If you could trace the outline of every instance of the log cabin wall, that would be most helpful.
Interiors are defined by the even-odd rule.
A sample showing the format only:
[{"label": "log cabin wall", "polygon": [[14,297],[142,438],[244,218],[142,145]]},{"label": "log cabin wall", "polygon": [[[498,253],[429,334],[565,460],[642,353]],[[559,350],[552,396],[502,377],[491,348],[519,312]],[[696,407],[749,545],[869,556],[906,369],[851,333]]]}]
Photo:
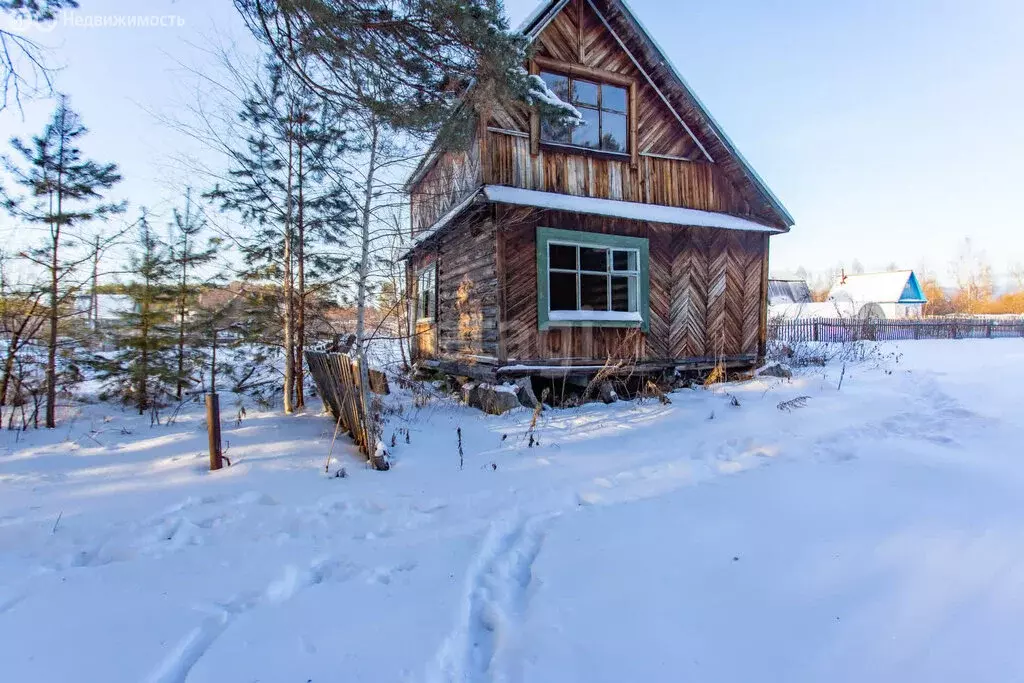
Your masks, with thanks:
[{"label": "log cabin wall", "polygon": [[579,153],[575,151],[544,148],[536,155],[531,155],[529,138],[491,130],[488,135],[486,182],[557,193],[690,208],[751,216],[750,206],[713,164],[641,156],[635,168],[628,158],[620,159]]},{"label": "log cabin wall", "polygon": [[470,365],[477,363],[494,364],[498,353],[498,290],[495,225],[487,210],[471,211],[441,235],[430,255],[412,259],[412,301],[417,297],[415,273],[430,263],[437,263],[437,314],[434,322],[417,322],[414,359],[433,358],[458,361]]},{"label": "log cabin wall", "polygon": [[[499,253],[504,255],[501,277],[502,296],[501,326],[504,331],[502,361],[552,361],[582,364],[616,358],[635,358],[641,361],[670,363],[698,359],[749,359],[757,354],[761,334],[762,290],[766,272],[767,237],[764,233],[677,226],[545,210],[499,207],[497,213]],[[639,337],[625,328],[594,327],[538,329],[536,230],[537,226],[648,238],[649,242],[650,332]]]},{"label": "log cabin wall", "polygon": [[475,132],[465,150],[440,151],[434,161],[420,179],[409,188],[410,196],[410,210],[413,236],[422,230],[430,226],[477,188],[481,183],[480,136]]}]

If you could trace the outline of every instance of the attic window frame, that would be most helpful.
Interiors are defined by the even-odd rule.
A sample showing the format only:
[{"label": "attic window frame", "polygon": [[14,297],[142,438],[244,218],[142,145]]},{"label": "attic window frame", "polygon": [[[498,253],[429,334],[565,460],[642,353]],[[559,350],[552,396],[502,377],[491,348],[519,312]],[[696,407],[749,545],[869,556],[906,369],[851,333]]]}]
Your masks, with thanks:
[{"label": "attic window frame", "polygon": [[[593,148],[541,139],[541,124],[538,110],[535,106],[531,111],[530,130],[531,155],[538,156],[542,147],[613,159],[629,159],[632,167],[637,167],[639,158],[639,150],[637,108],[637,83],[635,79],[618,73],[562,61],[538,55],[529,61],[529,73],[540,76],[542,71],[574,79],[589,81],[600,86],[607,85],[626,89],[627,100],[625,109],[626,123],[626,150],[622,152]],[[598,111],[601,111],[599,98]]]}]

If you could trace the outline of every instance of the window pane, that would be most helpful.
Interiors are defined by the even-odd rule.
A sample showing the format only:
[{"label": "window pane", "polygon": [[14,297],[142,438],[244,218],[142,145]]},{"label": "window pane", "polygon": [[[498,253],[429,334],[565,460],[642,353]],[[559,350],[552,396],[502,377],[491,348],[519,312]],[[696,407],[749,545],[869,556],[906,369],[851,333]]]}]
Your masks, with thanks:
[{"label": "window pane", "polygon": [[636,259],[638,253],[634,251],[616,250],[613,253],[613,269],[619,271],[633,271],[637,270]]},{"label": "window pane", "polygon": [[637,278],[633,276],[612,276],[611,281],[612,310],[620,312],[637,312],[637,307],[636,300]]},{"label": "window pane", "polygon": [[549,300],[550,310],[554,311],[558,310],[567,311],[577,310],[577,297],[576,293],[577,279],[576,273],[568,273],[550,272]]},{"label": "window pane", "polygon": [[614,86],[606,85],[602,85],[602,98],[601,109],[625,113],[627,106],[627,93],[626,89]]},{"label": "window pane", "polygon": [[[541,140],[570,144],[571,127],[546,117],[541,120]],[[541,77],[550,90],[565,102],[569,102],[569,81],[568,77],[547,72],[541,72]]]},{"label": "window pane", "polygon": [[602,132],[601,149],[605,150],[622,152],[626,151],[627,132],[626,115],[602,112]]},{"label": "window pane", "polygon": [[599,112],[596,110],[580,109],[585,124],[572,128],[572,143],[579,146],[597,149],[599,146]]},{"label": "window pane", "polygon": [[574,80],[572,84],[573,88],[573,103],[598,106],[598,85],[590,82],[578,80]]},{"label": "window pane", "polygon": [[554,121],[546,117],[541,120],[541,140],[566,144],[570,144],[572,127],[558,121]]},{"label": "window pane", "polygon": [[586,270],[606,272],[608,269],[607,259],[608,253],[606,249],[600,248],[580,247],[580,270]]},{"label": "window pane", "polygon": [[541,72],[541,77],[550,90],[554,92],[562,101],[569,102],[569,81],[568,77],[547,72]]},{"label": "window pane", "polygon": [[581,310],[608,311],[608,277],[603,275],[588,275],[584,274],[580,276],[580,285],[581,289],[580,294]]},{"label": "window pane", "polygon": [[578,247],[565,245],[551,244],[549,247],[549,268],[576,270],[577,266],[576,251]]}]

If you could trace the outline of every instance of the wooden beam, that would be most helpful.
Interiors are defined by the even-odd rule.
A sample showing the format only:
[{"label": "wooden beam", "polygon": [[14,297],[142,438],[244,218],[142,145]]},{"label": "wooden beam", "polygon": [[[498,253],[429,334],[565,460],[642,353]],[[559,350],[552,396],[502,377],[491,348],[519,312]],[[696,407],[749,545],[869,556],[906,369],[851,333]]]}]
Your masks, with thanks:
[{"label": "wooden beam", "polygon": [[572,76],[579,77],[628,88],[633,84],[634,80],[627,76],[610,71],[590,67],[580,64],[574,64],[538,55],[532,60],[540,69],[554,71]]},{"label": "wooden beam", "polygon": [[628,142],[631,155],[631,166],[634,170],[638,167],[639,157],[638,111],[638,105],[637,100],[638,96],[636,82],[632,81],[628,88],[628,95],[629,99],[628,106],[629,131],[628,136]]},{"label": "wooden beam", "polygon": [[760,310],[758,341],[758,361],[763,361],[766,355],[767,335],[768,291],[769,269],[769,234],[763,235],[763,251],[761,267]]},{"label": "wooden beam", "polygon": [[578,54],[578,60],[581,64],[585,64],[585,52],[583,26],[583,3],[579,0],[576,1],[576,24],[577,32]]},{"label": "wooden beam", "polygon": [[[530,109],[530,119],[529,123],[530,133],[530,154],[534,157],[538,156],[540,152],[540,120],[538,108],[535,106]],[[528,67],[530,75],[539,75],[540,69],[535,59],[530,59]]]},{"label": "wooden beam", "polygon": [[491,183],[491,168],[492,164],[488,142],[489,137],[488,130],[488,124],[491,118],[491,112],[490,107],[485,107],[479,114],[479,118],[477,128],[477,142],[480,158],[481,183],[486,184]]}]

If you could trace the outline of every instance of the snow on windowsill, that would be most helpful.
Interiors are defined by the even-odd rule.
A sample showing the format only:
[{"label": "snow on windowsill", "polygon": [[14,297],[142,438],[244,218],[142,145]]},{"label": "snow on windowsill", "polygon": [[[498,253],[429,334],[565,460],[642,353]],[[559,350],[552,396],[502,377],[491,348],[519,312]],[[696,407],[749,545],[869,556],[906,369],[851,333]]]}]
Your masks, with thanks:
[{"label": "snow on windowsill", "polygon": [[550,311],[548,318],[550,322],[557,322],[561,321],[572,322],[630,322],[641,323],[643,320],[642,315],[638,312],[629,313],[625,312],[603,311]]}]

